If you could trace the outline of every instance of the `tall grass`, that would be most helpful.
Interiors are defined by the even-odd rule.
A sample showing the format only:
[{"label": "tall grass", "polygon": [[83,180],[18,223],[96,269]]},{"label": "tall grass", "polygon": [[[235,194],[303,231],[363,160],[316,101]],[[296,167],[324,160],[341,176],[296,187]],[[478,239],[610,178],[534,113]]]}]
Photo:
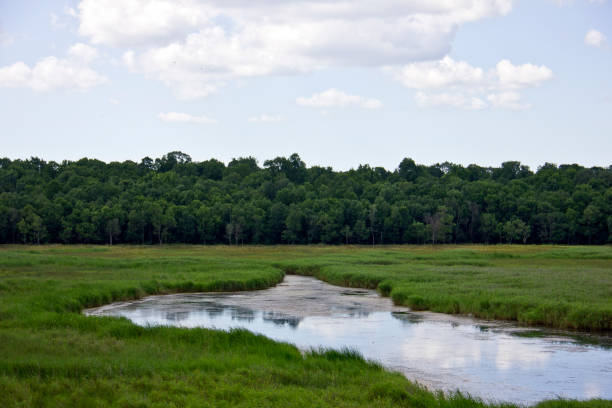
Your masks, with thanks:
[{"label": "tall grass", "polygon": [[[313,350],[304,354],[292,346],[241,330],[223,331],[161,327],[139,327],[124,319],[82,316],[79,312],[84,308],[155,294],[179,292],[253,290],[273,286],[282,280],[285,272],[312,275],[340,285],[376,288],[397,302],[419,308],[506,318],[552,326],[609,329],[611,292],[611,248],[505,247],[389,247],[377,249],[346,247],[116,247],[60,246],[38,247],[0,246],[0,406],[87,407],[120,406],[124,407],[267,406],[292,407],[314,406],[327,407],[484,407],[495,406],[458,393],[450,395],[433,393],[364,359],[352,350]],[[541,404],[543,408],[569,406],[609,407],[610,401],[593,400],[588,402],[552,401]]]},{"label": "tall grass", "polygon": [[391,297],[394,303],[415,309],[457,314],[467,314],[482,318],[512,320],[525,324],[570,329],[605,332],[612,330],[612,247],[575,247],[468,246],[434,249],[414,247],[367,251],[363,249],[319,257],[315,259],[305,258],[278,264],[285,272],[313,276],[337,285],[378,289],[382,295]]}]

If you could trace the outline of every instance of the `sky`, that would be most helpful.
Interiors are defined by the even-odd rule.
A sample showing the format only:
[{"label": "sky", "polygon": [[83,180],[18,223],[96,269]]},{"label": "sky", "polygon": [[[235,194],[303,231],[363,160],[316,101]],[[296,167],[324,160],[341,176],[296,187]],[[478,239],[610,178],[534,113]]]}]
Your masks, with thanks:
[{"label": "sky", "polygon": [[262,161],[297,152],[307,164],[346,170],[365,163],[393,170],[405,156],[425,165],[448,161],[465,165],[499,166],[503,161],[518,160],[534,169],[546,162],[608,167],[612,164],[612,0],[81,0],[0,0],[0,156],[13,159],[35,157],[58,161],[88,157],[108,161],[135,160],[181,150],[197,161],[214,158],[227,162],[233,158],[252,156]]}]

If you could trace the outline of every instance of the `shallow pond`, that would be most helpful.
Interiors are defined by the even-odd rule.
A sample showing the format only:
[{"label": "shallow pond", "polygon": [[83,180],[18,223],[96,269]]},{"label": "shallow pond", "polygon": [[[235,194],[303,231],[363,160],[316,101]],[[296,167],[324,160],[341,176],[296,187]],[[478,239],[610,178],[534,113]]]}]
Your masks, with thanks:
[{"label": "shallow pond", "polygon": [[185,294],[148,297],[138,301],[114,304],[85,311],[87,315],[123,316],[140,325],[165,325],[185,327],[204,327],[225,330],[239,327],[263,334],[273,339],[292,343],[303,349],[314,347],[342,348],[347,347],[357,350],[365,357],[379,362],[432,389],[460,390],[485,399],[530,404],[543,400],[560,397],[578,399],[598,398],[612,399],[612,348],[581,343],[560,332],[527,331],[507,323],[474,319],[427,312],[410,312],[408,308],[397,307],[387,298],[382,298],[374,291],[333,286],[312,278],[288,275],[281,284],[266,290],[249,292]]}]

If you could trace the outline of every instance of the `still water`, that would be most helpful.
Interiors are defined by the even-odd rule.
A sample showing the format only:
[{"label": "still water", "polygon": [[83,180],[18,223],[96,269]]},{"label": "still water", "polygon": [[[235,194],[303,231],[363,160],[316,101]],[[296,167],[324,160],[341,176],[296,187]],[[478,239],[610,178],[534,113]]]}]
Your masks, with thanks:
[{"label": "still water", "polygon": [[411,312],[406,308],[394,306],[390,299],[381,297],[374,291],[333,286],[312,278],[288,275],[282,283],[270,289],[250,292],[185,294],[148,297],[138,301],[113,304],[85,311],[88,315],[123,316],[140,325],[164,325],[186,327],[204,327],[224,330],[241,327],[280,341],[290,342],[303,349],[318,347],[355,349],[368,359],[375,360],[432,389],[447,390],[460,390],[488,400],[532,404],[541,400],[560,397],[578,399],[599,398],[612,399],[612,348],[580,343],[560,333],[543,333],[546,337],[525,337],[516,335],[526,331],[507,323],[474,319],[427,312]]}]

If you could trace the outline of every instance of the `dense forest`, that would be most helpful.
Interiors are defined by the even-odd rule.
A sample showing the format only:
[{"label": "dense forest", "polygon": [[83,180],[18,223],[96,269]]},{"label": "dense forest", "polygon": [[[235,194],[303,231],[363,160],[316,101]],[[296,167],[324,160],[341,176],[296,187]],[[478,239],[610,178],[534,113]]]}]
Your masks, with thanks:
[{"label": "dense forest", "polygon": [[145,244],[180,243],[209,244],[299,244],[322,243],[334,244],[513,243],[602,244],[612,242],[612,166],[587,168],[575,164],[559,166],[547,163],[534,172],[518,162],[506,162],[497,168],[445,163],[431,166],[419,165],[406,157],[394,171],[363,165],[345,172],[315,166],[308,168],[297,154],[265,161],[262,168],[252,157],[234,159],[227,165],[214,159],[196,163],[183,152],[171,152],[161,158],[109,163],[86,158],[78,161],[46,162],[40,159],[20,160],[0,159],[0,243],[122,243]]}]

